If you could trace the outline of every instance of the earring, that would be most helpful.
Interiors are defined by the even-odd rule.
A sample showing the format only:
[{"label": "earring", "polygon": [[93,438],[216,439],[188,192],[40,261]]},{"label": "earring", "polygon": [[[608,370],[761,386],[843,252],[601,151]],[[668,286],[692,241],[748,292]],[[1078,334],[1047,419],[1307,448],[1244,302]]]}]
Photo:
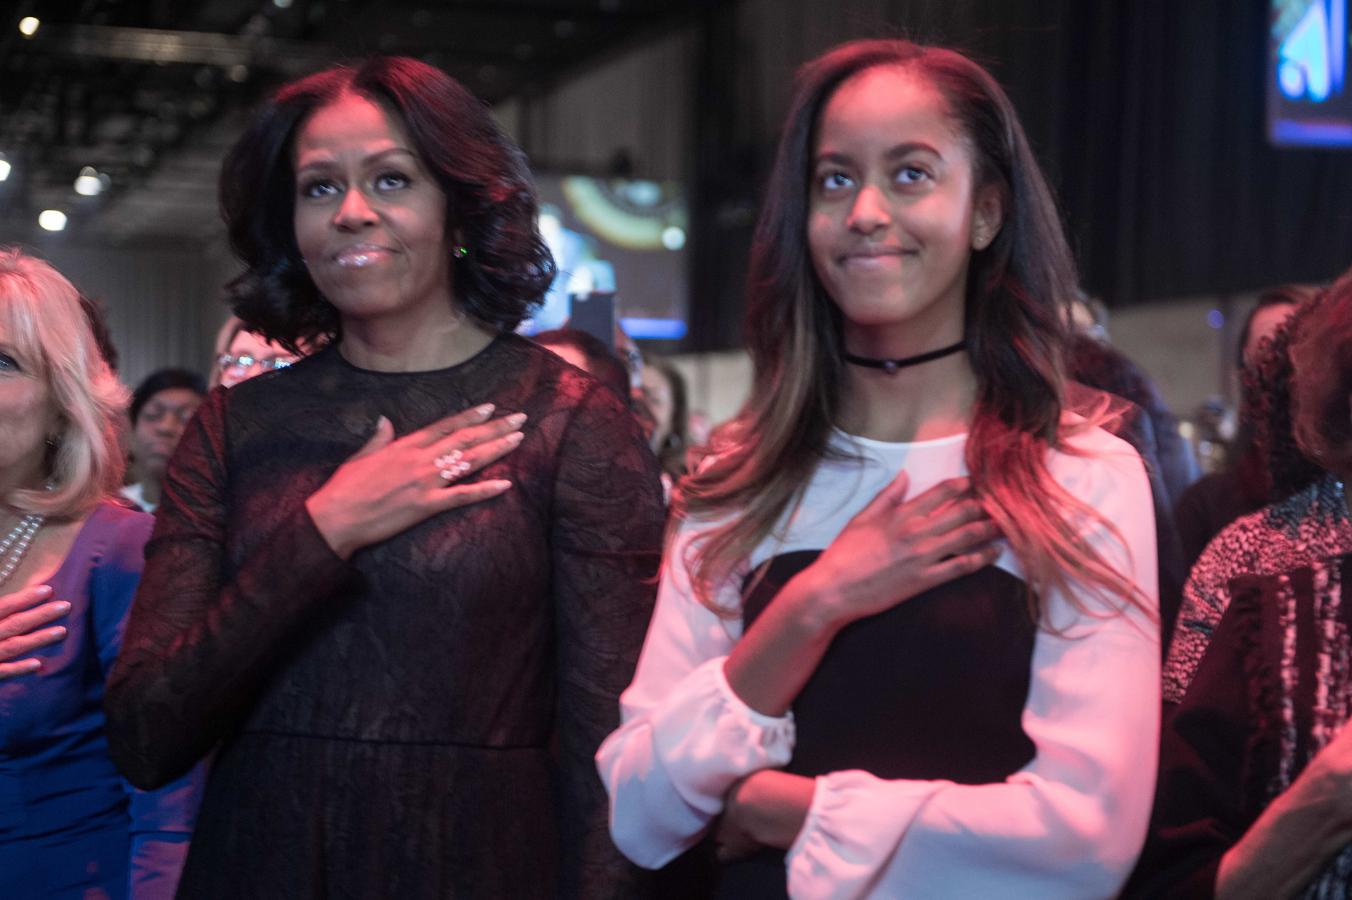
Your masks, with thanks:
[{"label": "earring", "polygon": [[457,245],[452,251],[454,258],[461,259],[467,257],[469,251],[467,247],[463,245]]}]

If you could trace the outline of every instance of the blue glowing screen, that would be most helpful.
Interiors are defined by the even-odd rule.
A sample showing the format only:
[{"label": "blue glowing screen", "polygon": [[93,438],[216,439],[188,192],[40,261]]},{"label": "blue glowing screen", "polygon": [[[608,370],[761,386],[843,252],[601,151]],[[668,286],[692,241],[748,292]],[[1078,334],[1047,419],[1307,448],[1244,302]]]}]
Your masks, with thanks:
[{"label": "blue glowing screen", "polygon": [[1349,47],[1348,0],[1272,0],[1267,91],[1269,138],[1277,145],[1298,146],[1352,147],[1352,96],[1347,85],[1347,60]]}]

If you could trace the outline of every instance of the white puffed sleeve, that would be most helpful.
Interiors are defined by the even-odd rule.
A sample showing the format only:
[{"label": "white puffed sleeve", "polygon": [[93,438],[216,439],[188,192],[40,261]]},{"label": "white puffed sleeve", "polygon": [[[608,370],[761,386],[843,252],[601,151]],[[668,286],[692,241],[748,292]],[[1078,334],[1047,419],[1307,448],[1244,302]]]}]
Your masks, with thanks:
[{"label": "white puffed sleeve", "polygon": [[[1086,898],[1115,896],[1131,870],[1145,836],[1153,794],[1160,711],[1158,626],[1135,607],[1124,612],[1087,593],[1077,598],[1090,612],[1080,611],[1061,593],[1045,597],[1047,616],[1056,630],[1040,629],[1034,645],[1030,688],[1021,723],[1036,749],[1032,762],[1000,784],[960,785],[943,781],[883,780],[862,771],[842,771],[818,778],[808,817],[786,859],[790,896],[800,898],[888,897],[893,898]],[[1135,581],[1149,606],[1157,608],[1155,528],[1149,487],[1139,457],[1114,440],[1107,452],[1093,458],[1061,457],[1051,468],[1060,484],[1100,514],[1120,532],[1125,548],[1100,525],[1091,529],[1091,541],[1103,558]]]},{"label": "white puffed sleeve", "polygon": [[[617,847],[634,862],[648,868],[660,867],[697,842],[711,820],[721,812],[725,793],[736,780],[760,769],[786,765],[792,754],[794,739],[792,716],[770,717],[752,710],[734,694],[724,678],[723,665],[740,633],[740,622],[720,618],[696,599],[685,564],[687,551],[702,529],[686,522],[672,542],[665,560],[657,602],[633,682],[621,697],[621,727],[607,738],[596,753],[597,766],[611,801],[610,830]],[[717,596],[719,604],[739,608],[741,596],[732,581]]]}]

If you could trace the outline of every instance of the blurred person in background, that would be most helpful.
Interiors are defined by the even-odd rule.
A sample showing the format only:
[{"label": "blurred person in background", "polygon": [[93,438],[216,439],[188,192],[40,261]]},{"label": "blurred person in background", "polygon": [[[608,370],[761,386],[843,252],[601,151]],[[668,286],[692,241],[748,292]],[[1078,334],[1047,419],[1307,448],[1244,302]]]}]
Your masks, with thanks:
[{"label": "blurred person in background", "polygon": [[129,413],[131,425],[130,448],[132,482],[121,489],[121,493],[145,512],[154,513],[159,504],[166,467],[185,429],[207,392],[206,383],[199,374],[180,368],[166,368],[155,371],[145,378],[133,393]]},{"label": "blurred person in background", "polygon": [[108,753],[102,698],[141,570],[152,519],[115,501],[125,459],[116,440],[127,395],[100,353],[74,288],[49,265],[15,250],[0,250],[0,573],[0,893],[8,900],[88,897],[168,900],[173,897],[188,845],[197,798],[195,775],[150,794],[133,790],[118,773]]},{"label": "blurred person in background", "polygon": [[687,472],[687,452],[689,448],[688,391],[684,376],[667,360],[650,354],[644,358],[641,374],[641,398],[652,416],[653,428],[649,442],[662,467],[664,491],[669,499],[672,487]]},{"label": "blurred person in background", "polygon": [[117,375],[119,363],[119,355],[107,322],[105,308],[101,300],[81,292],[80,297],[81,308],[94,335],[97,347],[112,372]]},{"label": "blurred person in background", "polygon": [[1074,334],[1068,361],[1068,373],[1073,379],[1128,400],[1140,410],[1146,420],[1136,426],[1137,439],[1144,442],[1140,449],[1157,470],[1164,493],[1160,499],[1167,515],[1171,513],[1179,497],[1201,474],[1193,447],[1180,433],[1179,424],[1148,373],[1113,345],[1107,329],[1107,308],[1098,298],[1088,298],[1081,292],[1072,306],[1071,319]]},{"label": "blurred person in background", "polygon": [[1214,597],[1223,607],[1209,610],[1204,651],[1162,733],[1160,777],[1150,837],[1127,895],[1144,898],[1344,898],[1352,896],[1352,727],[1352,601],[1352,512],[1352,275],[1351,271],[1314,300],[1305,295],[1276,337],[1263,365],[1289,365],[1289,403],[1282,402],[1293,444],[1278,441],[1271,456],[1274,490],[1284,490],[1288,474],[1304,469],[1307,483],[1288,496],[1227,526],[1207,548],[1196,568],[1225,567],[1224,584]]},{"label": "blurred person in background", "polygon": [[570,364],[587,373],[610,389],[618,397],[627,403],[630,396],[630,377],[624,361],[599,338],[586,331],[566,327],[541,332],[531,337],[535,342],[548,349]]},{"label": "blurred person in background", "polygon": [[236,316],[231,316],[218,334],[215,354],[209,380],[209,387],[213,388],[219,385],[228,388],[265,372],[287,367],[297,361],[303,354],[289,350],[279,342],[272,341],[255,331],[250,329]]},{"label": "blurred person in background", "polygon": [[[1072,335],[1067,363],[1070,377],[1080,385],[1110,394],[1126,407],[1106,428],[1130,443],[1142,456],[1150,481],[1156,536],[1161,643],[1161,655],[1166,652],[1181,603],[1181,594],[1187,571],[1173,514],[1171,497],[1162,475],[1164,468],[1158,454],[1185,451],[1191,458],[1191,446],[1177,433],[1177,423],[1142,369],[1106,341],[1106,332],[1096,326],[1104,337],[1100,339],[1077,329]],[[1157,423],[1173,436],[1171,440],[1160,441],[1155,430]],[[1153,417],[1139,402],[1152,404],[1155,410]],[[1084,304],[1077,303],[1075,309],[1083,308]]]},{"label": "blurred person in background", "polygon": [[1272,486],[1258,436],[1260,410],[1264,409],[1263,386],[1258,370],[1259,360],[1270,350],[1274,335],[1299,306],[1310,301],[1319,292],[1316,286],[1292,284],[1273,288],[1261,293],[1243,323],[1237,344],[1235,363],[1240,385],[1239,427],[1222,470],[1205,476],[1188,488],[1177,500],[1175,514],[1186,566],[1190,569],[1212,538],[1231,522],[1271,503]]},{"label": "blurred person in background", "polygon": [[1270,504],[1222,529],[1205,547],[1190,570],[1175,633],[1163,673],[1163,697],[1169,708],[1181,701],[1231,598],[1230,583],[1240,575],[1265,575],[1297,567],[1317,558],[1352,550],[1352,521],[1330,474],[1303,451],[1296,432],[1293,345],[1305,316],[1314,315],[1323,294],[1318,292],[1291,312],[1272,334],[1270,341],[1257,344],[1256,359],[1245,378],[1253,426],[1255,456],[1262,464],[1261,480]]}]

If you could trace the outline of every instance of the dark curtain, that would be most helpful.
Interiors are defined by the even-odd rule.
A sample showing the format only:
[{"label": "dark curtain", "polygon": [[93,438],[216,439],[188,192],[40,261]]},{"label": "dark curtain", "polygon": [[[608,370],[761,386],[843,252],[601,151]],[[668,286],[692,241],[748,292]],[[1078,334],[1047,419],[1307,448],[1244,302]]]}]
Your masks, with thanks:
[{"label": "dark curtain", "polygon": [[1283,282],[1329,280],[1352,263],[1352,150],[1275,148],[1266,141],[1265,85],[1269,16],[1267,0],[866,0],[743,0],[735,9],[707,13],[695,62],[693,199],[703,247],[694,248],[691,350],[737,346],[745,255],[794,65],[849,37],[899,36],[960,47],[988,66],[1009,91],[1058,198],[1087,290],[1118,306],[1173,297],[1227,294]]}]

